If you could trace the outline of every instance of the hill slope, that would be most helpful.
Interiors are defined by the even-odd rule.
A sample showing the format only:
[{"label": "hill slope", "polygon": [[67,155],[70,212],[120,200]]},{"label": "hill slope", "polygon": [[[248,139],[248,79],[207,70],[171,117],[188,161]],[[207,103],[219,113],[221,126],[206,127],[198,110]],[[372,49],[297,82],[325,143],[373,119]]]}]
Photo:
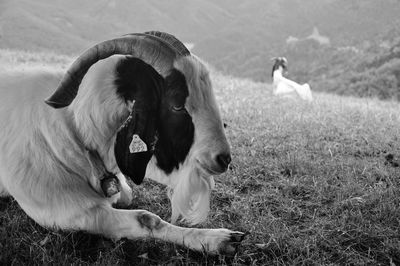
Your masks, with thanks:
[{"label": "hill slope", "polygon": [[285,54],[285,40],[290,36],[302,38],[310,34],[314,26],[317,26],[321,33],[329,37],[334,47],[354,45],[373,38],[384,29],[390,28],[399,18],[400,6],[396,0],[375,1],[371,0],[311,0],[307,1],[293,0],[256,0],[252,1],[226,0],[217,1],[209,0],[197,0],[191,1],[175,0],[169,1],[155,0],[143,1],[115,0],[81,1],[43,0],[39,1],[21,0],[3,0],[0,4],[0,48],[9,48],[38,51],[49,50],[72,54],[76,54],[95,42],[130,32],[140,32],[156,29],[173,33],[184,42],[195,43],[194,52],[221,70],[236,76],[247,77],[263,81],[268,80],[270,64],[269,57]]}]

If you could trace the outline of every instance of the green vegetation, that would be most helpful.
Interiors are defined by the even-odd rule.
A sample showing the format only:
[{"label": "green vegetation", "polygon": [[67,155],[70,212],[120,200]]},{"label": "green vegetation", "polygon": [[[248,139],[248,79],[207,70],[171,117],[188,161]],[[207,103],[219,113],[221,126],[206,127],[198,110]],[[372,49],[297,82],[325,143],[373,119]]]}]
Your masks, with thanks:
[{"label": "green vegetation", "polygon": [[[216,187],[212,199],[212,211],[208,221],[200,227],[223,227],[250,232],[234,258],[227,258],[196,253],[180,247],[158,241],[114,241],[80,232],[60,232],[44,229],[28,218],[14,200],[0,198],[0,264],[95,264],[99,265],[134,264],[208,264],[303,265],[400,265],[400,259],[400,167],[400,115],[398,102],[364,98],[345,97],[316,93],[314,102],[310,104],[294,99],[283,99],[272,97],[270,85],[227,77],[213,72],[214,85],[225,123],[227,135],[232,144],[233,162],[228,172],[216,178]],[[170,217],[169,203],[163,186],[147,181],[141,186],[135,186],[133,208],[143,208],[156,213],[165,219]],[[45,62],[63,64],[69,60],[54,59]],[[4,59],[4,53],[0,52],[0,60],[12,62]]]},{"label": "green vegetation", "polygon": [[[250,1],[234,0],[193,0],[184,4],[178,0],[163,1],[159,0],[145,1],[87,0],[83,2],[79,0],[60,1],[48,0],[35,1],[27,0],[1,0],[0,5],[0,48],[7,48],[34,51],[54,51],[75,56],[93,44],[101,41],[128,33],[152,30],[166,31],[174,35],[184,42],[194,44],[193,52],[224,73],[243,78],[250,78],[256,81],[270,82],[271,57],[285,56],[289,59],[290,77],[297,81],[308,82],[317,90],[340,94],[386,98],[399,98],[397,63],[390,61],[390,49],[399,46],[400,40],[393,42],[399,36],[400,10],[399,0],[309,0],[305,1],[293,0],[254,0]],[[314,27],[331,40],[331,47],[322,47],[311,42],[304,42],[293,47],[286,46],[286,41],[289,36],[303,39],[310,35]],[[374,66],[369,70],[361,70],[367,62],[382,64]],[[360,52],[356,52],[345,49],[354,47]]]},{"label": "green vegetation", "polygon": [[283,53],[288,57],[291,78],[304,82],[309,82],[314,90],[328,92],[343,95],[350,95],[362,97],[374,97],[382,99],[400,100],[400,35],[399,24],[395,24],[386,29],[378,35],[371,41],[365,41],[359,45],[354,46],[338,47],[321,46],[314,41],[307,40],[299,42],[293,45],[289,45]]}]

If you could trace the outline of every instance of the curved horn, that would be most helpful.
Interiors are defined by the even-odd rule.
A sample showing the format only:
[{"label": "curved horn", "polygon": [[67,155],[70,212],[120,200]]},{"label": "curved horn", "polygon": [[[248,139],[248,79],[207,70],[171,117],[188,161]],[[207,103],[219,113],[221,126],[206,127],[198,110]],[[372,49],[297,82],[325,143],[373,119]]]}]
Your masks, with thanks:
[{"label": "curved horn", "polygon": [[164,77],[168,71],[172,66],[175,59],[179,56],[188,55],[182,50],[177,50],[178,44],[173,42],[167,42],[164,36],[171,36],[170,40],[175,40],[180,43],[177,39],[171,35],[167,34],[163,35],[162,33],[151,32],[146,34],[131,34],[121,38],[118,38],[102,42],[88,49],[80,56],[76,59],[67,71],[53,94],[45,102],[49,105],[55,108],[60,108],[68,106],[74,99],[77,94],[79,86],[84,76],[92,65],[100,60],[116,54],[132,55],[142,60],[153,67]]},{"label": "curved horn", "polygon": [[[170,34],[164,32],[154,31],[144,32],[145,35],[149,35],[154,37],[160,39],[160,41],[164,42],[170,45],[179,55],[184,56],[190,55],[190,51],[187,49],[185,45],[174,36]],[[127,34],[124,36],[129,36],[136,35],[135,33],[131,34]]]}]

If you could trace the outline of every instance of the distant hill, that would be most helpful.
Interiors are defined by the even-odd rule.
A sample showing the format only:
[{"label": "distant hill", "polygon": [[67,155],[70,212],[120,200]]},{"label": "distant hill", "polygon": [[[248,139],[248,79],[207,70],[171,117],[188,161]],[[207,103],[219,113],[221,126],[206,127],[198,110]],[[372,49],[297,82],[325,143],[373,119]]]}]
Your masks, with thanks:
[{"label": "distant hill", "polygon": [[[130,32],[142,32],[148,30],[158,30],[170,32],[183,41],[194,44],[193,51],[224,72],[241,77],[247,77],[259,81],[270,81],[270,57],[285,55],[288,51],[286,40],[290,36],[300,39],[308,37],[316,26],[320,34],[329,38],[331,48],[362,45],[366,40],[374,40],[379,33],[397,25],[400,15],[400,0],[310,0],[306,1],[294,0],[254,0],[250,1],[232,0],[170,0],[166,1],[160,0],[89,0],[85,1],[71,0],[1,0],[0,5],[0,48],[9,48],[36,51],[52,50],[60,53],[77,54],[93,43]],[[323,58],[315,56],[313,64],[318,66]],[[299,69],[296,65],[305,62],[291,61],[294,70]],[[301,72],[291,72],[296,76],[301,76]]]},{"label": "distant hill", "polygon": [[373,39],[364,41],[357,45],[351,46],[338,46],[322,45],[314,40],[306,39],[302,39],[290,42],[285,47],[284,53],[289,61],[289,77],[299,82],[309,82],[314,90],[325,91],[343,95],[353,95],[365,97],[376,97],[382,99],[391,99],[400,100],[400,23],[397,24],[384,29]]}]

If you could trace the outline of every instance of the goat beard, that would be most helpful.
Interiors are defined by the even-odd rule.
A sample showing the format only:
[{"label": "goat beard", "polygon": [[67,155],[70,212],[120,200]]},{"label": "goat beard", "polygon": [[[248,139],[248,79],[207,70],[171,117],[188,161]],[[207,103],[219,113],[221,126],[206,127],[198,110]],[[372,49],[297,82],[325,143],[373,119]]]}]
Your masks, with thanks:
[{"label": "goat beard", "polygon": [[168,187],[168,196],[170,200],[172,209],[171,223],[175,224],[181,216],[183,221],[191,225],[198,224],[205,221],[208,215],[210,208],[211,191],[214,187],[214,181],[213,176],[206,175],[200,170],[193,167],[192,168],[182,169],[174,181],[173,187]]}]

